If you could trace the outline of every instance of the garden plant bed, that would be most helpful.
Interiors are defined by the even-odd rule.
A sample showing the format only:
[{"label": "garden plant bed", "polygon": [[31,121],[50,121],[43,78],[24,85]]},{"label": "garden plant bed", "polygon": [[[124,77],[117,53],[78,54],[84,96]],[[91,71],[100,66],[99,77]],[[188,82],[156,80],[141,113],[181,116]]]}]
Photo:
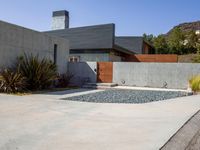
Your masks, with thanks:
[{"label": "garden plant bed", "polygon": [[65,98],[64,99],[64,100],[68,100],[85,102],[104,103],[147,103],[151,102],[165,100],[180,97],[188,96],[188,93],[186,92],[172,91],[159,91],[141,90],[126,90],[118,89],[116,90],[107,90],[100,92],[83,95]]}]

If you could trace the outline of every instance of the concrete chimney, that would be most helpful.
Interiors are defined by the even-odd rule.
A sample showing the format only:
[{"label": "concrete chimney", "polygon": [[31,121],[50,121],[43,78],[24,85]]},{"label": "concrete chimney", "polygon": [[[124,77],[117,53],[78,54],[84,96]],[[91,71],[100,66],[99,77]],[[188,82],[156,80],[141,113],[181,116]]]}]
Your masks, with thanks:
[{"label": "concrete chimney", "polygon": [[69,12],[65,10],[60,10],[62,11],[54,11],[53,14],[52,24],[51,29],[54,30],[66,29],[69,28]]}]

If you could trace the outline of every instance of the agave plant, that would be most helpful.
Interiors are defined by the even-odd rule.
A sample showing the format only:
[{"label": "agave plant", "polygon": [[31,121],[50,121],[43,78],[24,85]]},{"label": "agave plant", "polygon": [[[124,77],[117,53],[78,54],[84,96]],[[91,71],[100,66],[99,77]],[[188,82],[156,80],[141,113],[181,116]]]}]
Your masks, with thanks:
[{"label": "agave plant", "polygon": [[12,93],[21,92],[25,90],[26,88],[26,79],[22,74],[17,71],[13,71],[12,69],[2,69],[2,71],[0,73],[0,90],[1,92]]},{"label": "agave plant", "polygon": [[18,66],[20,71],[27,79],[28,87],[26,87],[30,90],[39,90],[44,89],[50,87],[57,77],[57,68],[55,64],[51,61],[45,58],[41,59],[39,59],[39,56],[28,55],[24,54],[24,56],[19,58],[18,61]]}]

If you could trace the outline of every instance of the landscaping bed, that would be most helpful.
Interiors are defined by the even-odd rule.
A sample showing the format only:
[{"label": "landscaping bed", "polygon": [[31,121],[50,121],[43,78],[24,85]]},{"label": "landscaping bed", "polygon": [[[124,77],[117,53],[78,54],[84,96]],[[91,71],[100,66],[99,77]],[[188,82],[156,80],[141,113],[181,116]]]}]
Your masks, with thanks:
[{"label": "landscaping bed", "polygon": [[165,100],[180,97],[188,96],[188,93],[184,92],[174,91],[159,91],[141,90],[124,90],[120,89],[118,90],[107,90],[100,92],[94,93],[78,96],[71,97],[65,98],[63,99],[66,100],[79,101],[86,102],[105,103],[147,103],[151,102]]}]

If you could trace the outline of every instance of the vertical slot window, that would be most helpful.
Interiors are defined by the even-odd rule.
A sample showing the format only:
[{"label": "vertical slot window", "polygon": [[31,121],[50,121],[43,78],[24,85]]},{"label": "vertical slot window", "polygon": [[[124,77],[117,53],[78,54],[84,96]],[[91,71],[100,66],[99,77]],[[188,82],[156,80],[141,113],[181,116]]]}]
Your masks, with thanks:
[{"label": "vertical slot window", "polygon": [[58,48],[57,44],[54,44],[54,64],[57,64],[57,46]]}]

